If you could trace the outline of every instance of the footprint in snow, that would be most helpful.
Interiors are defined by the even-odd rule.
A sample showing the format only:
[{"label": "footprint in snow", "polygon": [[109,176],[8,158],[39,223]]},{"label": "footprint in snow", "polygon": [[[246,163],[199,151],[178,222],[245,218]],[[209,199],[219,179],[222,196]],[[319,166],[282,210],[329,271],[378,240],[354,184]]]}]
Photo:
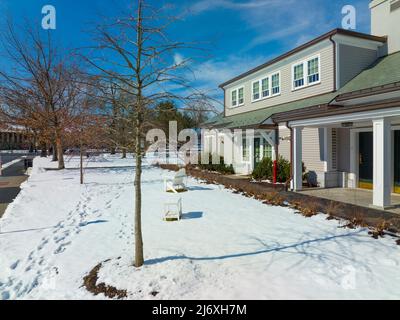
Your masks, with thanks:
[{"label": "footprint in snow", "polygon": [[67,246],[71,244],[71,242],[66,242],[68,243],[65,243],[59,246],[54,252],[54,254],[58,254],[64,252]]},{"label": "footprint in snow", "polygon": [[11,263],[10,269],[15,270],[18,266],[20,262],[20,260],[15,261],[12,265]]}]

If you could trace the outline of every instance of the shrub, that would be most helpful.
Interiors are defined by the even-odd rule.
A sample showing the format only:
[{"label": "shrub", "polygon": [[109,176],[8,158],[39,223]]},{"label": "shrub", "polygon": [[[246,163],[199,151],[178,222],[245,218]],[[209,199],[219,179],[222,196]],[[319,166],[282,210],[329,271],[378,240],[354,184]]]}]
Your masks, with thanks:
[{"label": "shrub", "polygon": [[269,158],[263,158],[262,160],[256,167],[252,174],[252,177],[257,180],[272,180],[273,176],[273,163],[271,159]]},{"label": "shrub", "polygon": [[224,158],[220,156],[220,163],[218,164],[213,164],[212,162],[213,156],[212,154],[208,154],[208,163],[204,165],[201,161],[201,157],[199,163],[199,168],[209,171],[215,171],[224,174],[235,174],[234,170],[233,165],[226,165],[224,162]]},{"label": "shrub", "polygon": [[278,163],[277,182],[285,183],[290,180],[290,175],[291,167],[290,162],[281,156],[280,156],[278,160]]}]

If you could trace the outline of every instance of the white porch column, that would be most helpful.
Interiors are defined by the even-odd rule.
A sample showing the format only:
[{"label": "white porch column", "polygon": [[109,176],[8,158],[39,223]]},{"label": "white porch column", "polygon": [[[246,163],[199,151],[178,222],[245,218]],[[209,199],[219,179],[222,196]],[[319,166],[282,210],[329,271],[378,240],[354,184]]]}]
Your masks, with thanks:
[{"label": "white porch column", "polygon": [[303,128],[301,127],[294,127],[293,130],[293,188],[296,192],[297,191],[302,189],[302,132]]},{"label": "white porch column", "polygon": [[348,179],[348,187],[351,188],[357,188],[358,186],[359,164],[359,142],[358,137],[359,133],[354,130],[350,130],[350,171]]},{"label": "white porch column", "polygon": [[391,172],[391,154],[392,148],[391,121],[387,118],[383,118],[379,119],[373,120],[373,206],[384,208],[391,205],[391,191],[392,187]]}]

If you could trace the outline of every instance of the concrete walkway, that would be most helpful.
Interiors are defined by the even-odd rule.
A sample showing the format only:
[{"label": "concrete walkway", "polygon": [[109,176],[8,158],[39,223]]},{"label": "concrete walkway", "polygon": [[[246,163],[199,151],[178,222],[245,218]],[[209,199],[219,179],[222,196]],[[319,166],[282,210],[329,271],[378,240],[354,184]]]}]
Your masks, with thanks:
[{"label": "concrete walkway", "polygon": [[25,174],[24,161],[22,160],[18,162],[3,170],[2,169],[2,174],[0,177],[0,219],[5,211],[9,203],[13,201],[20,191],[20,185],[29,177]]},{"label": "concrete walkway", "polygon": [[[373,196],[372,191],[368,190],[360,189],[354,189],[346,188],[348,189],[340,188],[336,188],[324,189],[317,188],[313,189],[306,189],[298,193],[300,193],[308,195],[342,202],[356,205],[365,207],[369,207],[373,200]],[[385,210],[390,212],[400,214],[400,194],[392,194],[392,204],[396,208]]]}]

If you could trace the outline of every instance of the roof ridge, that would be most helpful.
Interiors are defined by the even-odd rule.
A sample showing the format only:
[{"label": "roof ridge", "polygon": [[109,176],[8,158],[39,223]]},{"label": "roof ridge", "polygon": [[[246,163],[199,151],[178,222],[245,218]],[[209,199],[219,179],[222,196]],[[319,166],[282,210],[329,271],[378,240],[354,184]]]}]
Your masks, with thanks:
[{"label": "roof ridge", "polygon": [[297,47],[280,55],[275,58],[270,60],[243,73],[219,85],[220,88],[222,88],[229,84],[241,79],[247,76],[264,68],[280,61],[287,57],[288,57],[309,47],[320,42],[337,34],[341,34],[361,38],[368,40],[382,42],[387,42],[387,37],[382,37],[354,31],[350,30],[346,30],[341,28],[336,28]]}]

